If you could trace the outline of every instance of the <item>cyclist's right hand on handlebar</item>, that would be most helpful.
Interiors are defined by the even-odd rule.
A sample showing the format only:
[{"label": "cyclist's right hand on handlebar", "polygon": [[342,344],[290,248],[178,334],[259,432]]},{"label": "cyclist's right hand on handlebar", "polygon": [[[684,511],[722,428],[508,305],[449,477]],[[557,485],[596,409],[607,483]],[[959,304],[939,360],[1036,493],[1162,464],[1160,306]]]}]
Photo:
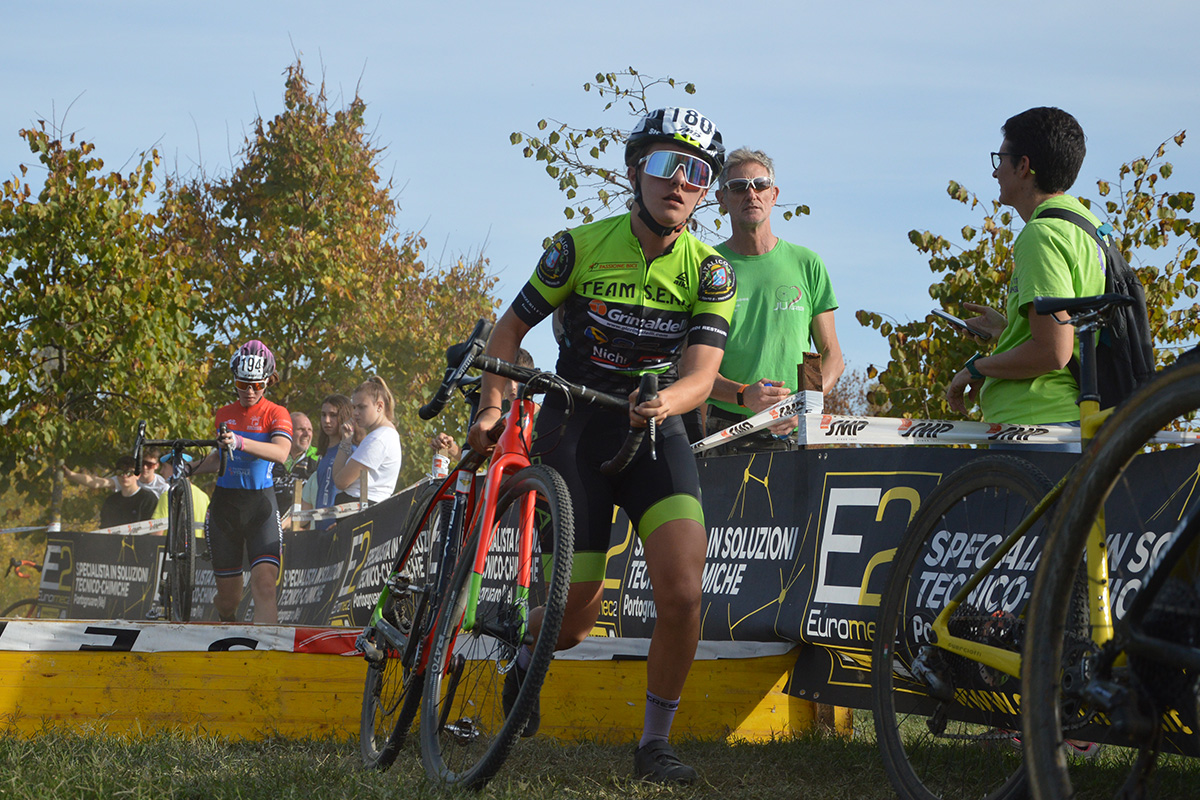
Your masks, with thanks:
[{"label": "cyclist's right hand on handlebar", "polygon": [[481,409],[477,415],[468,433],[468,442],[473,450],[479,453],[486,454],[490,452],[504,427],[497,427],[497,423],[503,423],[500,409],[494,406]]},{"label": "cyclist's right hand on handlebar", "polygon": [[230,452],[243,449],[243,437],[234,431],[224,430],[219,433],[217,439],[219,446]]}]

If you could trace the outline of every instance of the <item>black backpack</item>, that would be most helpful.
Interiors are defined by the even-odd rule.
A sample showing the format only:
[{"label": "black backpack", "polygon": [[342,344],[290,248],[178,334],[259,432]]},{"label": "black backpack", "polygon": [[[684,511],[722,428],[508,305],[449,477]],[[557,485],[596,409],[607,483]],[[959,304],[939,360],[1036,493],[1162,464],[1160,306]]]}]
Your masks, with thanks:
[{"label": "black backpack", "polygon": [[[1097,375],[1101,409],[1115,406],[1150,379],[1155,370],[1154,350],[1144,291],[1141,282],[1110,235],[1113,228],[1107,224],[1098,229],[1083,215],[1065,209],[1049,208],[1038,214],[1037,219],[1054,218],[1069,221],[1084,230],[1096,241],[1105,257],[1105,293],[1118,293],[1134,298],[1135,304],[1115,309],[1100,332],[1097,344]],[[1077,382],[1080,378],[1078,360],[1073,356],[1068,365]]]}]

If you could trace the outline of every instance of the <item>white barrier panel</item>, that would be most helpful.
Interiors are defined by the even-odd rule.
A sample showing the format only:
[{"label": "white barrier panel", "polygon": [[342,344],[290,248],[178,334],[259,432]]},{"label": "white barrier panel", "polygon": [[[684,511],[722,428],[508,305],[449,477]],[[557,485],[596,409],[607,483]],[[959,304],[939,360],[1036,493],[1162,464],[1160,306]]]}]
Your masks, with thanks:
[{"label": "white barrier panel", "polygon": [[[1080,427],[1064,425],[1020,425],[966,421],[924,420],[878,417],[855,417],[832,415],[809,414],[804,416],[799,431],[799,444],[921,445],[936,444],[974,444],[985,445],[998,442],[1033,443],[1079,443]],[[1162,431],[1151,440],[1156,443],[1186,445],[1200,443],[1200,431]]]},{"label": "white barrier panel", "polygon": [[0,650],[38,652],[67,651],[166,652],[206,652],[236,650],[269,650],[302,653],[316,653],[359,656],[354,644],[359,629],[211,624],[183,624],[159,622],[107,621],[65,621],[13,620],[0,623]]},{"label": "white barrier panel", "polygon": [[[806,392],[793,395],[776,405],[703,439],[692,445],[693,452],[698,454],[765,428],[788,416],[796,416],[799,409],[805,409],[805,413],[799,415],[797,440],[800,445],[830,444],[888,446],[919,445],[986,445],[996,443],[1079,443],[1080,427],[1067,425],[1023,425],[964,421],[930,420],[878,417],[859,417],[812,413],[812,400],[801,395],[815,395],[820,399],[820,392]],[[1186,445],[1200,443],[1200,433],[1193,431],[1163,431],[1152,440],[1156,443]]]},{"label": "white barrier panel", "polygon": [[149,520],[101,529],[91,532],[98,533],[120,535],[145,535],[165,532],[167,528],[167,518]]},{"label": "white barrier panel", "polygon": [[[354,644],[360,632],[359,628],[335,628],[117,621],[15,621],[0,623],[0,651],[52,652],[101,651],[134,652],[206,652],[240,650],[274,651],[360,656]],[[644,660],[649,648],[649,638],[613,638],[592,636],[571,650],[556,654],[556,660],[590,661]],[[796,646],[794,642],[701,641],[698,646],[697,660],[761,657],[786,654]]]},{"label": "white barrier panel", "polygon": [[296,521],[309,521],[335,519],[356,513],[368,507],[368,503],[360,501],[316,509],[292,511],[291,518]]},{"label": "white barrier panel", "polygon": [[795,393],[767,409],[707,437],[691,446],[692,451],[698,454],[730,442],[755,431],[763,429],[783,419],[801,414],[820,414],[823,409],[823,392],[810,390]]},{"label": "white barrier panel", "polygon": [[1049,443],[1076,443],[1080,441],[1080,429],[1074,426],[1058,425],[1014,425],[967,421],[925,420],[879,417],[861,417],[811,414],[802,418],[798,438],[800,444],[921,445],[942,444],[975,444],[984,445],[1000,442]]}]

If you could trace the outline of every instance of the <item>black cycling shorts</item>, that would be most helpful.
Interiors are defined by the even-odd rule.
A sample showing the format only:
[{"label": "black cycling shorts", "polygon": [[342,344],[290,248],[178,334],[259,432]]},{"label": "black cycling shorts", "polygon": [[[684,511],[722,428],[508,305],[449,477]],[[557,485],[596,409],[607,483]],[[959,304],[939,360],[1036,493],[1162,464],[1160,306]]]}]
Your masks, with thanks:
[{"label": "black cycling shorts", "polygon": [[259,489],[226,488],[218,486],[213,492],[205,523],[205,535],[210,547],[214,574],[218,577],[234,577],[242,575],[243,553],[248,557],[251,569],[260,563],[272,563],[278,568],[280,564],[282,539],[282,529],[273,488]]},{"label": "black cycling shorts", "polygon": [[551,466],[563,476],[572,497],[575,525],[575,581],[603,579],[603,558],[609,547],[615,505],[624,509],[643,543],[661,524],[679,519],[695,519],[703,526],[698,472],[682,419],[674,415],[658,426],[657,460],[650,457],[648,434],[627,470],[614,478],[602,474],[599,467],[620,449],[629,428],[629,415],[593,407],[576,409],[568,415],[565,398],[551,394],[537,416],[531,461]]}]

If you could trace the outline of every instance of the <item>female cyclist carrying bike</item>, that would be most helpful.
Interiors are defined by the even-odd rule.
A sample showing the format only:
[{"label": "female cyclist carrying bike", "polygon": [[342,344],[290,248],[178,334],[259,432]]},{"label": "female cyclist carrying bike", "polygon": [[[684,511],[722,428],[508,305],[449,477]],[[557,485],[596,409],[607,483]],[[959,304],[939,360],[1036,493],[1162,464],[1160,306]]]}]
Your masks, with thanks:
[{"label": "female cyclist carrying bike", "polygon": [[[217,588],[214,604],[222,621],[233,621],[242,596],[243,552],[248,556],[251,568],[250,587],[254,603],[254,623],[271,625],[277,622],[276,586],[280,565],[282,530],[273,487],[272,464],[285,462],[291,450],[292,426],[287,409],[264,398],[266,389],[278,381],[274,355],[261,341],[251,339],[236,352],[230,362],[238,400],[215,411],[215,427],[227,426],[216,439],[232,453],[225,474],[219,477],[209,505],[204,531],[210,547]],[[218,453],[212,450],[192,473],[217,472]]]},{"label": "female cyclist carrying bike", "polygon": [[[534,273],[496,325],[486,352],[513,361],[525,333],[560,307],[563,326],[557,372],[566,379],[604,391],[631,396],[628,415],[597,409],[569,411],[560,396],[550,393],[536,421],[533,459],[557,469],[570,489],[576,523],[574,570],[558,650],[582,643],[598,618],[613,504],[621,506],[633,522],[644,547],[658,617],[648,653],[645,726],[634,758],[637,777],[660,783],[689,783],[697,777],[695,770],[681,762],[668,743],[669,731],[699,640],[701,587],[706,541],[696,465],[680,417],[707,399],[721,361],[735,297],[734,273],[718,253],[686,232],[687,223],[721,170],[725,156],[720,134],[711,121],[692,109],[664,107],[642,118],[628,138],[624,161],[635,192],[632,212],[579,227],[560,236],[544,253]],[[467,438],[475,451],[486,452],[491,444],[488,433],[499,418],[504,378],[484,373],[479,412]],[[614,455],[630,426],[645,427],[652,421],[657,425],[656,442],[645,441],[629,468],[614,479],[601,474],[600,465]],[[636,390],[643,373],[658,373],[661,387],[656,398],[636,405]],[[506,707],[516,695],[528,651],[518,654],[518,668],[508,673],[504,694]],[[532,736],[541,718],[536,709],[524,733]]]}]

